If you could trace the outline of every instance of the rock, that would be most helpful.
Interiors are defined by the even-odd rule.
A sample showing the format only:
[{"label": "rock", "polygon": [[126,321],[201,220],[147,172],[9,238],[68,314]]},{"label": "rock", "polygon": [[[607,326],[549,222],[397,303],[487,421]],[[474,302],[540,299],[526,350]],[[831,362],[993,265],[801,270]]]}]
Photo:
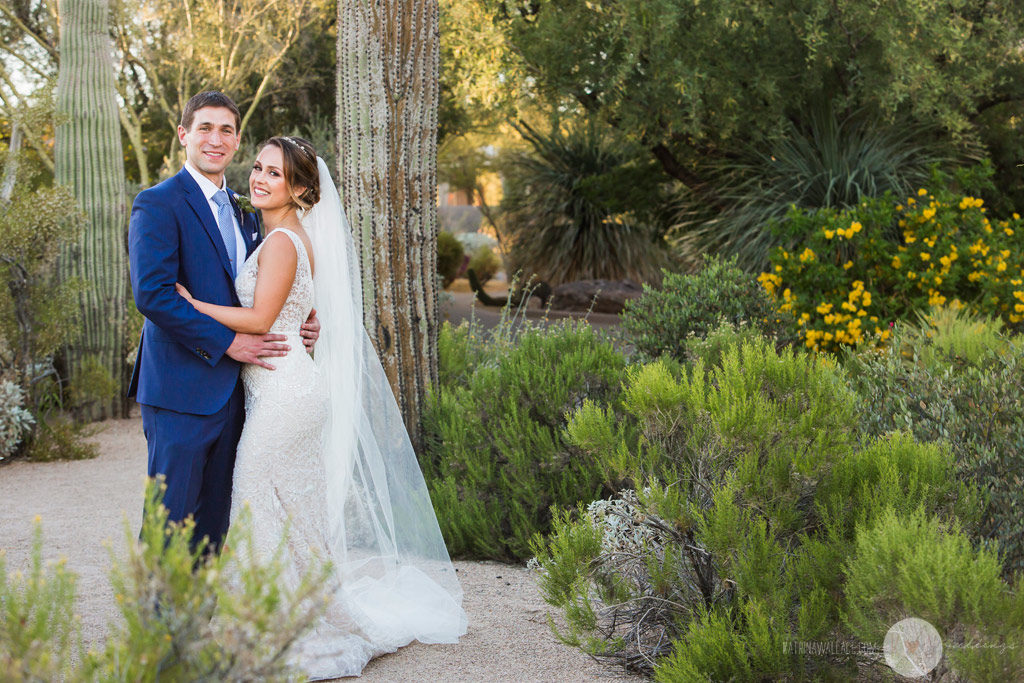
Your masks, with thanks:
[{"label": "rock", "polygon": [[621,313],[627,300],[639,296],[643,291],[640,285],[630,280],[617,281],[599,280],[582,280],[563,284],[554,288],[551,300],[552,310],[579,311],[584,312],[588,310],[598,313]]}]

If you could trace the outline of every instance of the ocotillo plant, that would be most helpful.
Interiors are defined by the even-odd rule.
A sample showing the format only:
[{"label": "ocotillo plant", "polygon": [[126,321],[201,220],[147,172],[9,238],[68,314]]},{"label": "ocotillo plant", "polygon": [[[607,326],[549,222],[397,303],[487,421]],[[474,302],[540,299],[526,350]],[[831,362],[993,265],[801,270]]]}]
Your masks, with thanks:
[{"label": "ocotillo plant", "polygon": [[436,175],[439,42],[437,0],[339,0],[338,45],[338,113],[340,176],[344,201],[360,254],[366,328],[379,354],[415,446],[419,445],[421,407],[428,387],[437,381],[437,372]]},{"label": "ocotillo plant", "polygon": [[[77,396],[90,395],[88,384],[106,385],[106,396],[82,408],[90,419],[127,414],[127,380],[125,326],[128,302],[127,255],[126,250],[127,202],[111,43],[108,31],[108,0],[65,0],[60,3],[60,65],[56,96],[58,112],[66,121],[56,129],[55,172],[57,182],[70,186],[90,221],[77,244],[64,251],[60,260],[60,275],[63,279],[80,278],[88,285],[80,296],[82,333],[75,344],[66,351],[67,376]],[[108,372],[114,383],[103,377]]]}]

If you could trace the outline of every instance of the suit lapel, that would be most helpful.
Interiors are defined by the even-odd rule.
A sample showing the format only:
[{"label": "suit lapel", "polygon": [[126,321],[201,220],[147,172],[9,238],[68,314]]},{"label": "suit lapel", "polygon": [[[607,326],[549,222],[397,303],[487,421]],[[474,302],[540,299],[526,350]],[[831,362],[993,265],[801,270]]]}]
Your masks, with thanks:
[{"label": "suit lapel", "polygon": [[207,199],[188,171],[183,168],[178,175],[179,181],[184,190],[186,201],[196,214],[202,226],[213,243],[226,274],[233,280],[233,275],[223,238],[215,221]]}]

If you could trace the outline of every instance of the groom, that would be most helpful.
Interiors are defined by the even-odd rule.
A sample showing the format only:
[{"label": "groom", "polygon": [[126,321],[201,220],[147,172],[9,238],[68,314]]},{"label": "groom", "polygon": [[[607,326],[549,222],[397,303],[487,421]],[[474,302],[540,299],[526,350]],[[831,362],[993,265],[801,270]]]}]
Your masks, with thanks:
[{"label": "groom", "polygon": [[[198,312],[174,290],[179,281],[198,299],[221,305],[240,305],[233,285],[237,270],[262,239],[256,214],[242,213],[223,176],[239,146],[240,111],[228,96],[213,91],[195,94],[185,106],[177,132],[188,159],[179,174],[138,194],[134,202],[129,225],[129,254],[132,290],[137,308],[146,318],[128,395],[140,403],[148,448],[148,475],[165,477],[166,489],[163,501],[172,522],[194,517],[194,544],[206,536],[215,552],[228,529],[235,452],[244,421],[244,395],[240,377],[241,364],[250,363],[273,369],[263,358],[286,355],[285,336],[238,334]],[[319,324],[313,313],[303,327],[304,343],[310,348],[319,334]]]}]

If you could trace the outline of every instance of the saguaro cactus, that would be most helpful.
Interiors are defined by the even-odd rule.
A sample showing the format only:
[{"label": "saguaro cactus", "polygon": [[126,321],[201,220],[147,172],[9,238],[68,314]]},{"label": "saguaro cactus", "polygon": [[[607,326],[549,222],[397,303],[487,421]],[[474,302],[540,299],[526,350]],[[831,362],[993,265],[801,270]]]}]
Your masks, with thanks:
[{"label": "saguaro cactus", "polygon": [[95,383],[97,366],[109,372],[114,381],[116,395],[88,407],[88,416],[94,419],[127,413],[127,380],[125,326],[127,318],[128,294],[127,259],[125,236],[127,228],[127,199],[109,27],[107,0],[61,0],[60,5],[60,65],[56,96],[58,115],[66,120],[56,129],[55,172],[57,182],[69,186],[89,219],[79,243],[64,252],[59,262],[62,279],[79,278],[88,284],[80,296],[82,333],[66,353],[67,373],[73,385],[77,377]]},{"label": "saguaro cactus", "polygon": [[437,380],[436,175],[439,41],[437,0],[339,0],[338,49],[338,125],[340,137],[339,170],[346,209],[354,231],[362,268],[366,327],[380,356],[415,446],[420,444],[420,409],[429,386]]}]

